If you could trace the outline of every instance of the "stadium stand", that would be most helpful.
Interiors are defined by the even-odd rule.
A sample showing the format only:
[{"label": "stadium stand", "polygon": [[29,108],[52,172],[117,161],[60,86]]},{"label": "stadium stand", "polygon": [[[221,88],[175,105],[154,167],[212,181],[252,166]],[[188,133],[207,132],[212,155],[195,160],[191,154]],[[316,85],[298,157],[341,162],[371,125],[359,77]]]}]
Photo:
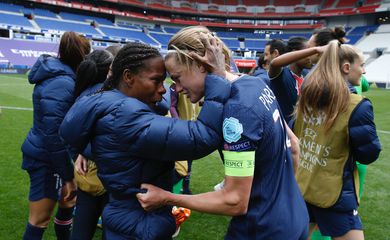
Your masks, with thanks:
[{"label": "stadium stand", "polygon": [[77,22],[71,22],[51,19],[45,19],[36,17],[35,21],[42,30],[47,31],[75,31],[89,35],[101,35],[98,31],[89,24],[85,23]]},{"label": "stadium stand", "polygon": [[112,26],[113,24],[112,22],[106,19],[102,18],[95,17],[82,15],[70,13],[62,12],[58,14],[62,19],[73,20],[83,22],[90,22],[94,21],[100,24],[108,25]]},{"label": "stadium stand", "polygon": [[388,71],[389,67],[390,57],[390,53],[388,54],[384,54],[368,64],[366,68],[366,77],[369,81],[370,82],[374,82],[378,83],[389,84],[390,82],[390,72]]},{"label": "stadium stand", "polygon": [[113,37],[116,37],[129,40],[137,41],[141,41],[145,43],[149,44],[153,46],[158,46],[162,45],[155,41],[140,30],[138,31],[131,29],[120,28],[104,27],[100,27],[100,29],[105,35]]},{"label": "stadium stand", "polygon": [[[376,10],[381,1],[373,0],[366,0],[363,7],[357,1],[347,0],[246,0],[204,0],[184,1],[174,0],[161,4],[151,0],[139,1],[134,0],[110,1],[110,5],[100,6],[94,6],[78,2],[74,4],[70,1],[53,1],[36,0],[28,2],[40,2],[59,4],[44,10],[40,4],[16,5],[24,1],[17,1],[13,4],[0,2],[0,27],[7,29],[12,28],[16,31],[20,29],[42,33],[41,35],[28,35],[18,32],[14,33],[14,38],[21,38],[42,41],[59,41],[55,38],[50,40],[45,38],[45,33],[54,34],[73,30],[94,39],[94,46],[105,46],[111,42],[141,41],[166,50],[170,37],[185,25],[201,24],[211,27],[227,46],[241,55],[245,51],[251,51],[252,56],[257,52],[262,52],[267,41],[274,38],[280,38],[286,40],[293,36],[302,36],[307,38],[311,37],[311,29],[323,26],[328,16],[356,14],[358,10],[366,14]],[[390,45],[386,39],[390,37],[389,25],[371,25],[359,26],[355,23],[346,28],[349,44],[355,44],[363,50],[368,66],[382,64],[388,59]],[[0,67],[6,67],[8,59],[0,59]],[[156,16],[145,13],[141,9],[152,9]],[[185,12],[191,12],[195,17],[181,16]],[[35,54],[41,51],[33,46],[30,50]],[[24,63],[12,62],[16,66],[29,66]],[[238,13],[238,8],[242,8],[241,17],[235,18]],[[161,16],[158,15],[162,7],[166,9]],[[175,15],[174,17],[166,14],[166,10]],[[123,5],[117,6],[114,2],[119,2]],[[382,74],[381,82],[385,79]],[[141,8],[136,11],[136,6]]]},{"label": "stadium stand", "polygon": [[8,25],[25,28],[31,28],[33,27],[31,23],[24,17],[22,13],[0,13],[0,25]]}]

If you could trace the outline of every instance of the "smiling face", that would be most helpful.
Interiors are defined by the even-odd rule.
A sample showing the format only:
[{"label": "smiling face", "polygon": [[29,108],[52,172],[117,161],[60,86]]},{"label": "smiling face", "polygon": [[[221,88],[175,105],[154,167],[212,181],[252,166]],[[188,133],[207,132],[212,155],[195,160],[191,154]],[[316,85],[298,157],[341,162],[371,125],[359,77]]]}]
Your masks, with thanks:
[{"label": "smiling face", "polygon": [[347,76],[348,81],[354,86],[358,86],[360,85],[360,81],[362,74],[365,74],[365,69],[364,64],[365,64],[363,56],[361,56],[355,60],[353,64],[349,64],[349,70]]},{"label": "smiling face", "polygon": [[188,69],[186,65],[178,63],[173,55],[172,57],[168,57],[165,61],[165,64],[167,71],[172,79],[176,84],[176,91],[180,93],[181,92],[186,95],[192,103],[198,102],[204,95],[204,88],[205,80],[207,73],[203,67],[193,63]]},{"label": "smiling face", "polygon": [[166,91],[163,85],[166,76],[166,72],[164,62],[162,57],[156,57],[145,60],[144,67],[140,69],[138,73],[134,74],[128,73],[130,74],[129,79],[131,83],[130,88],[130,95],[135,98],[149,105],[153,105],[157,102],[162,101],[162,96]]}]

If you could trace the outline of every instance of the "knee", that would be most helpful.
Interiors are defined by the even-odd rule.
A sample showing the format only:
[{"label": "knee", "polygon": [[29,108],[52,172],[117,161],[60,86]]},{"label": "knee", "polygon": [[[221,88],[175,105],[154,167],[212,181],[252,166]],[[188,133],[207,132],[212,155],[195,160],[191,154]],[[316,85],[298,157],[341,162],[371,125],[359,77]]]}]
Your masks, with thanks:
[{"label": "knee", "polygon": [[40,214],[41,215],[31,216],[29,218],[29,223],[34,226],[36,227],[43,228],[47,228],[50,222],[50,215]]},{"label": "knee", "polygon": [[76,205],[76,201],[77,199],[75,196],[74,198],[68,201],[66,201],[60,200],[59,203],[59,207],[64,208],[70,208],[75,206]]}]

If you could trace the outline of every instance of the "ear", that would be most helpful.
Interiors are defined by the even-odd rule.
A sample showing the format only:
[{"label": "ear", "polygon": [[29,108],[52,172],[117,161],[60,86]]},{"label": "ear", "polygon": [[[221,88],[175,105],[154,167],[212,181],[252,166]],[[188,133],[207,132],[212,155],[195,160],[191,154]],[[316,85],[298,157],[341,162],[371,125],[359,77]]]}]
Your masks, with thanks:
[{"label": "ear", "polygon": [[127,69],[125,70],[124,71],[122,77],[123,82],[129,87],[127,88],[131,88],[133,85],[135,80],[134,75],[130,72],[131,71]]},{"label": "ear", "polygon": [[204,73],[207,72],[207,71],[203,64],[198,64],[197,66],[199,67],[200,71],[200,72]]},{"label": "ear", "polygon": [[279,51],[277,50],[279,49],[275,49],[272,54],[273,55],[276,57],[280,55]]},{"label": "ear", "polygon": [[342,73],[348,75],[350,72],[350,67],[351,69],[350,63],[346,62],[344,64],[343,62],[341,69]]},{"label": "ear", "polygon": [[202,63],[196,62],[194,62],[192,66],[192,67],[196,67],[194,66],[198,67],[201,73],[207,72],[206,68],[205,67]]}]

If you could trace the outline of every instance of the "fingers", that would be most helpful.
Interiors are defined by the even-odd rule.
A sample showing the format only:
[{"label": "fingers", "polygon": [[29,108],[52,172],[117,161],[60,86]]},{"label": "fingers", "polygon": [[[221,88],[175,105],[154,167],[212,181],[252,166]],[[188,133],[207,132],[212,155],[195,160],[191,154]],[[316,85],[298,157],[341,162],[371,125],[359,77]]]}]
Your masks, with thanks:
[{"label": "fingers", "polygon": [[200,33],[200,39],[204,45],[206,49],[207,48],[210,48],[211,46],[210,41],[210,37],[212,37],[211,35],[201,32]]},{"label": "fingers", "polygon": [[85,176],[88,170],[88,160],[85,158],[80,154],[79,154],[76,160],[75,165],[76,172],[81,175]]},{"label": "fingers", "polygon": [[194,52],[189,52],[188,54],[196,61],[198,61],[200,63],[207,63],[207,58],[205,54],[205,56],[201,56],[198,54]]},{"label": "fingers", "polygon": [[84,176],[85,175],[85,171],[84,171],[82,166],[78,164],[76,164],[75,167],[77,173]]},{"label": "fingers", "polygon": [[86,159],[84,159],[81,161],[82,165],[82,170],[84,171],[84,175],[87,171],[88,173],[88,160]]}]

